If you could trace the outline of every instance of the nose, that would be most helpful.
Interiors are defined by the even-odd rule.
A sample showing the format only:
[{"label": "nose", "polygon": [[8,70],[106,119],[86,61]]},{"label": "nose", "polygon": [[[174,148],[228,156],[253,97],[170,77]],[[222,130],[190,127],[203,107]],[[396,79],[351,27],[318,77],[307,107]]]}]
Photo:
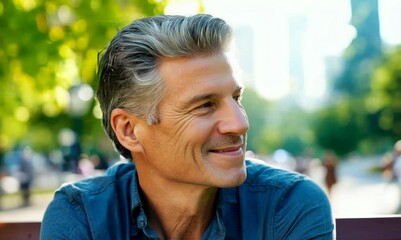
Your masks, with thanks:
[{"label": "nose", "polygon": [[241,135],[245,135],[248,130],[249,127],[248,118],[244,108],[240,105],[233,99],[230,99],[226,105],[221,113],[221,120],[219,123],[218,129],[221,134],[229,134],[241,136]]}]

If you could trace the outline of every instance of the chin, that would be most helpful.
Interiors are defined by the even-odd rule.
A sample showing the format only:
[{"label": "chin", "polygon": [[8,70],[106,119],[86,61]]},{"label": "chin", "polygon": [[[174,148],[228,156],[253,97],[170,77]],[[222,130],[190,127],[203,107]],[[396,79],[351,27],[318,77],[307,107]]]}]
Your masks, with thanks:
[{"label": "chin", "polygon": [[218,187],[224,188],[228,188],[235,187],[239,186],[244,183],[247,177],[246,171],[245,169],[240,173],[236,173],[235,176],[231,176],[227,177],[223,180],[221,185]]}]

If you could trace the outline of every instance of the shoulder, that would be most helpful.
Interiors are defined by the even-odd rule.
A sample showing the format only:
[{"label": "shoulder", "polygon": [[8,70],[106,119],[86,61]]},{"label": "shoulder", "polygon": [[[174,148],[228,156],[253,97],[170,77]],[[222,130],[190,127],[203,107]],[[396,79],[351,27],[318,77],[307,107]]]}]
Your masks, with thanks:
[{"label": "shoulder", "polygon": [[252,160],[246,160],[248,177],[244,184],[240,186],[239,190],[242,198],[253,203],[258,206],[268,206],[268,211],[275,211],[275,214],[283,211],[294,211],[293,206],[298,206],[298,210],[302,211],[311,207],[312,208],[318,205],[329,212],[330,206],[327,196],[321,187],[315,182],[305,175],[290,171],[269,166],[264,162]]},{"label": "shoulder", "polygon": [[135,166],[133,163],[125,162],[120,163],[120,162],[110,167],[104,175],[85,179],[74,182],[68,183],[63,184],[55,193],[55,197],[52,202],[57,201],[63,198],[67,200],[72,204],[82,204],[86,199],[91,198],[95,196],[100,199],[103,198],[107,198],[114,195],[118,189],[123,189],[127,186],[131,184],[135,175]]},{"label": "shoulder", "polygon": [[[331,212],[331,207],[329,202],[327,196],[319,185],[306,176],[298,173],[272,167],[261,161],[248,160],[246,161],[248,177],[246,181],[239,189],[240,202],[245,203],[241,208],[246,209],[248,215],[247,222],[252,218],[257,219],[254,225],[260,227],[254,231],[262,233],[267,229],[270,229],[275,239],[300,239],[300,236],[307,236],[311,239],[317,236],[326,236],[321,239],[330,239],[331,233],[333,228]],[[256,222],[263,222],[267,225],[259,226]]]},{"label": "shoulder", "polygon": [[56,191],[53,199],[48,206],[46,210],[42,221],[41,234],[46,239],[88,239],[88,236],[97,236],[111,234],[118,234],[117,232],[122,226],[111,231],[106,230],[102,227],[106,222],[124,218],[129,213],[128,192],[120,189],[127,189],[130,185],[135,177],[135,166],[131,163],[122,163],[111,167],[107,170],[104,176],[94,177],[71,183],[66,184]]},{"label": "shoulder", "polygon": [[310,198],[316,199],[318,201],[322,200],[326,203],[326,195],[319,185],[308,177],[302,174],[269,166],[265,162],[258,160],[246,160],[247,170],[247,179],[241,187],[242,191],[255,192],[259,192],[269,198],[273,198],[277,201],[290,200],[301,201],[304,199],[309,201],[306,202],[311,202]]},{"label": "shoulder", "polygon": [[67,183],[62,186],[58,191],[70,192],[85,192],[89,194],[97,194],[104,191],[112,185],[117,184],[123,182],[134,175],[133,174],[135,171],[135,166],[133,163],[125,162],[119,162],[112,166],[106,171],[104,175],[91,178],[87,178],[76,182]]},{"label": "shoulder", "polygon": [[247,174],[247,179],[245,183],[251,187],[261,187],[265,186],[266,187],[287,188],[301,181],[305,181],[307,179],[304,175],[294,172],[289,171],[282,169],[272,167],[268,165],[264,162],[260,160],[253,159],[251,160],[246,160]]},{"label": "shoulder", "polygon": [[106,191],[110,188],[115,188],[112,186],[117,185],[127,184],[134,175],[135,169],[135,164],[128,162],[119,162],[107,169],[107,170],[103,176],[99,176],[91,178],[84,179],[76,182],[67,183],[60,187],[57,191],[65,194],[70,197],[74,198],[75,196],[84,194],[87,195],[96,195]]}]

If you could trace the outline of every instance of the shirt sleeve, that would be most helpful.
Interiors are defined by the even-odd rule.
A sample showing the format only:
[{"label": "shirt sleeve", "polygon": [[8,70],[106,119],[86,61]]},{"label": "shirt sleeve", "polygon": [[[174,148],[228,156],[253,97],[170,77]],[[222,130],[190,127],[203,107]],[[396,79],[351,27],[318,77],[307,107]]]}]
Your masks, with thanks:
[{"label": "shirt sleeve", "polygon": [[330,204],[326,194],[323,191],[318,185],[309,179],[305,179],[294,184],[285,195],[283,195],[278,205],[274,219],[274,224],[277,234],[274,239],[295,239],[299,240],[304,239],[313,239],[332,240],[334,227]]},{"label": "shirt sleeve", "polygon": [[70,200],[63,192],[56,192],[55,196],[47,208],[41,225],[41,231],[40,238],[41,240],[78,239],[86,240],[87,239],[91,239],[87,219],[84,211],[78,203]]}]

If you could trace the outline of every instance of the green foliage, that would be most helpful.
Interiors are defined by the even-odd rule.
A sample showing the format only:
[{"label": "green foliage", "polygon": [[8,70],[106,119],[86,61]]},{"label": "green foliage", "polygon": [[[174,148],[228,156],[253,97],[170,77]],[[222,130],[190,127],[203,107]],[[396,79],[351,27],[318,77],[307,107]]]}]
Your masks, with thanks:
[{"label": "green foliage", "polygon": [[[162,13],[167,0],[158,1],[154,0],[113,1],[103,0],[54,0],[50,1],[42,0],[25,1],[21,0],[0,1],[0,24],[1,28],[0,47],[0,88],[3,92],[0,96],[0,143],[6,148],[10,147],[16,142],[23,139],[36,147],[44,150],[53,148],[57,143],[57,133],[62,127],[71,126],[71,120],[66,113],[68,105],[68,89],[75,84],[87,83],[93,86],[96,75],[97,53],[104,48],[119,28],[136,18],[155,14]],[[103,135],[99,122],[90,111],[85,117],[84,135],[98,136]]]},{"label": "green foliage", "polygon": [[367,97],[365,103],[368,114],[370,124],[373,130],[376,130],[372,133],[377,137],[385,137],[390,138],[394,141],[401,139],[401,60],[401,45],[389,51],[385,56],[379,67],[375,69],[372,79],[371,86],[371,92]]},{"label": "green foliage", "polygon": [[[318,111],[312,124],[316,137],[316,142],[320,147],[333,150],[340,155],[344,155],[353,151],[359,151],[360,153],[373,154],[381,153],[391,148],[391,145],[397,140],[401,138],[401,46],[390,49],[381,59],[378,63],[377,67],[371,69],[372,74],[368,75],[370,84],[364,88],[369,89],[363,96],[359,95],[355,95],[339,94],[343,97],[324,109]],[[362,77],[355,71],[356,77]]]},{"label": "green foliage", "polygon": [[313,134],[308,126],[310,115],[296,104],[291,102],[276,102],[268,101],[257,95],[255,91],[251,89],[247,89],[244,97],[243,104],[248,114],[250,125],[248,136],[248,149],[260,154],[270,154],[275,150],[281,148],[286,150],[294,155],[301,155],[305,149],[313,145]]},{"label": "green foliage", "polygon": [[342,100],[326,108],[320,110],[315,117],[312,127],[313,131],[315,134],[315,139],[317,143],[321,148],[335,151],[336,154],[343,156],[357,149],[359,143],[363,136],[360,122],[357,120],[360,119],[358,109],[347,99],[342,99]]},{"label": "green foliage", "polygon": [[305,149],[314,145],[313,140],[313,134],[309,128],[310,114],[293,101],[287,100],[288,101],[274,103],[274,109],[273,106],[269,114],[269,120],[266,132],[266,136],[265,142],[269,142],[269,139],[273,144],[269,148],[269,153],[270,153],[279,148],[284,149],[293,155],[298,156],[304,153]]},{"label": "green foliage", "polygon": [[243,96],[242,103],[247,113],[250,127],[248,132],[247,149],[254,151],[258,150],[256,145],[262,131],[265,126],[266,122],[266,115],[268,106],[268,102],[265,99],[258,95],[256,91],[251,88],[246,88]]}]

